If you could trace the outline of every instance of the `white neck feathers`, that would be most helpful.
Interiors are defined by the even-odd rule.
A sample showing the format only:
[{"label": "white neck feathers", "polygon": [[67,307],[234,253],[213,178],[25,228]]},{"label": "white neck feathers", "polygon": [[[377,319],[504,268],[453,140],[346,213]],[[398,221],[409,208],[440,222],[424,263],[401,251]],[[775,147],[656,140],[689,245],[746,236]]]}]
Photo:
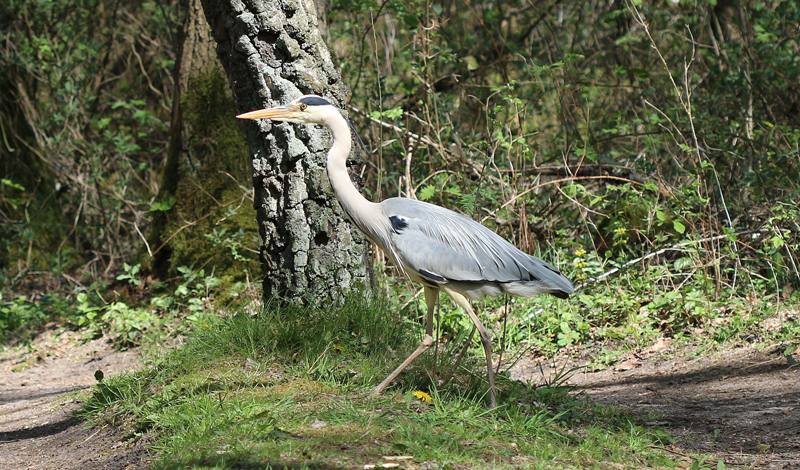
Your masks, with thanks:
[{"label": "white neck feathers", "polygon": [[364,198],[351,181],[346,165],[346,161],[352,147],[352,140],[351,129],[345,118],[334,107],[329,107],[326,112],[331,113],[324,119],[333,136],[333,145],[328,153],[327,162],[327,173],[334,193],[344,210],[357,227],[382,248],[384,244],[385,230],[383,226],[388,221],[379,204],[373,203]]}]

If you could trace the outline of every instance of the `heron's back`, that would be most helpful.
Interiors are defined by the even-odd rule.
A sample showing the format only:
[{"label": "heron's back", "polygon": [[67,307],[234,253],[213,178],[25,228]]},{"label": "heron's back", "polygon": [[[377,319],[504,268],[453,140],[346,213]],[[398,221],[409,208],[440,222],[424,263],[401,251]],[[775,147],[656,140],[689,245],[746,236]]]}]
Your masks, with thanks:
[{"label": "heron's back", "polygon": [[393,198],[382,201],[381,205],[392,226],[391,244],[399,263],[414,279],[441,284],[448,284],[454,289],[474,299],[487,295],[508,294],[528,297],[542,293],[549,293],[564,298],[575,291],[572,283],[550,264],[523,252],[485,226],[465,216],[433,204],[404,198]]}]

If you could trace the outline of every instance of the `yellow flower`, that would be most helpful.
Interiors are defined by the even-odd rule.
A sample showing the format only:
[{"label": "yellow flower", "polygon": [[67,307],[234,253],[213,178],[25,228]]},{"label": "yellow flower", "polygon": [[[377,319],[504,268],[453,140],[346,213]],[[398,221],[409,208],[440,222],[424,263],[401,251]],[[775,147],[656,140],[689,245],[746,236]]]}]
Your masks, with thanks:
[{"label": "yellow flower", "polygon": [[334,349],[341,352],[344,350],[343,346],[342,346],[339,344],[335,344],[331,347]]},{"label": "yellow flower", "polygon": [[625,234],[627,231],[627,229],[623,228],[618,228],[614,230],[615,233],[619,235]]},{"label": "yellow flower", "polygon": [[413,394],[415,398],[425,403],[431,403],[432,401],[432,397],[428,394],[422,391],[415,391]]},{"label": "yellow flower", "polygon": [[586,250],[582,249],[580,249],[575,252],[575,256],[580,257],[585,255],[586,254]]},{"label": "yellow flower", "polygon": [[574,266],[579,269],[587,266],[587,263],[585,262],[576,262],[578,263],[574,263]]}]

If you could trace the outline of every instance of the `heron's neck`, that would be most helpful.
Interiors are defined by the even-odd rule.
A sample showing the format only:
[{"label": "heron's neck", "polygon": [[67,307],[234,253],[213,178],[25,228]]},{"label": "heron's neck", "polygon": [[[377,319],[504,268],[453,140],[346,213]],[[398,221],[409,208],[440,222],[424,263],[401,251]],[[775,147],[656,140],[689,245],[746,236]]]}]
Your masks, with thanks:
[{"label": "heron's neck", "polygon": [[379,219],[375,216],[380,212],[379,205],[369,201],[361,195],[351,180],[346,165],[346,160],[351,150],[352,140],[350,128],[344,118],[339,115],[339,119],[331,120],[329,127],[333,136],[333,145],[328,153],[327,162],[327,173],[334,193],[344,210],[358,228],[371,238],[374,236],[374,221]]}]

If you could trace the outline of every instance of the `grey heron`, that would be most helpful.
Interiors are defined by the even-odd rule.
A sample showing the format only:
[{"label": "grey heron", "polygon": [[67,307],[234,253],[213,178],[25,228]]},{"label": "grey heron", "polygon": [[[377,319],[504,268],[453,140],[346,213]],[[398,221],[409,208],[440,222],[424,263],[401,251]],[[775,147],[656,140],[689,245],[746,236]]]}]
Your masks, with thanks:
[{"label": "grey heron", "polygon": [[243,119],[267,119],[286,122],[323,125],[332,132],[333,142],[327,156],[327,174],[335,196],[350,219],[373,243],[377,245],[408,278],[423,285],[427,308],[426,333],[419,347],[381,383],[372,391],[377,396],[410,364],[433,344],[433,314],[440,290],[444,292],[467,313],[479,332],[486,357],[492,409],[497,405],[492,360],[491,337],[468,301],[501,294],[528,297],[545,293],[564,299],[574,292],[573,284],[552,265],[523,252],[488,228],[470,218],[439,206],[412,199],[397,197],[374,203],[364,198],[351,181],[346,168],[346,161],[352,146],[351,126],[341,112],[327,100],[317,95],[304,95],[286,105],[244,113],[236,117]]}]

